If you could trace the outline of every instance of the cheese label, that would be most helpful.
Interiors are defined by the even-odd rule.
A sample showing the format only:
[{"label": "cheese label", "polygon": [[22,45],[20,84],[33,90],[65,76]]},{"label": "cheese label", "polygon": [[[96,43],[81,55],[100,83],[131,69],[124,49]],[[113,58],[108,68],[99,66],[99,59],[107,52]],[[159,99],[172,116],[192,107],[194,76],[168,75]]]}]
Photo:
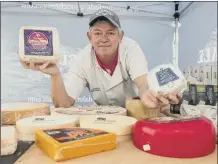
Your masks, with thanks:
[{"label": "cheese label", "polygon": [[108,119],[105,117],[99,117],[93,122],[97,124],[99,123],[103,124],[101,123],[106,124],[112,124],[116,123],[116,120],[114,119]]},{"label": "cheese label", "polygon": [[98,130],[89,129],[73,128],[65,128],[63,129],[45,130],[44,131],[46,134],[50,136],[57,141],[61,143],[74,141],[79,140],[85,139],[102,135],[108,134],[109,133],[104,131]]},{"label": "cheese label", "polygon": [[35,30],[25,29],[24,32],[24,51],[25,55],[30,55],[47,56],[53,56],[53,48],[52,43],[53,45],[52,31],[44,30]]},{"label": "cheese label", "polygon": [[[156,72],[157,82],[158,80],[159,86],[163,86],[168,84],[169,85],[173,83],[169,83],[179,79],[179,77],[173,72],[171,68],[166,68],[164,69],[160,69],[160,71]],[[173,87],[172,85],[171,87]]]}]

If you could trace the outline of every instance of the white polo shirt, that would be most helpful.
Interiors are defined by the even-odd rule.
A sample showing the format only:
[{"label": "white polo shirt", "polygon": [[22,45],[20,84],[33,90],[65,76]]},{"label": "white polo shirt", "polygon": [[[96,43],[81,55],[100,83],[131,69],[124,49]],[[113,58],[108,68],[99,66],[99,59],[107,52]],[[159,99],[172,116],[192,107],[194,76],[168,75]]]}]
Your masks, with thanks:
[{"label": "white polo shirt", "polygon": [[88,44],[81,52],[72,62],[64,81],[66,90],[69,96],[76,100],[82,94],[83,90],[84,90],[86,86],[89,90],[95,103],[99,105],[113,105],[120,106],[124,107],[126,98],[138,96],[137,90],[134,81],[136,78],[148,72],[147,61],[143,52],[137,42],[127,37],[123,37],[122,41],[119,46],[118,57],[118,62],[114,72],[112,76],[102,69],[98,63],[91,44]]}]

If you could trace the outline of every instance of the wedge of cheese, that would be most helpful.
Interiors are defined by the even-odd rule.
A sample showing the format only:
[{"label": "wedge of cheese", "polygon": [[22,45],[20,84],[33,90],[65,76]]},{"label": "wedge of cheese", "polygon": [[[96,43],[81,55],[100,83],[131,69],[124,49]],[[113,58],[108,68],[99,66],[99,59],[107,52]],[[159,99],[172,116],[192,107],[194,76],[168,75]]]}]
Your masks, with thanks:
[{"label": "wedge of cheese", "polygon": [[149,70],[148,77],[148,81],[149,89],[155,93],[156,95],[158,92],[162,92],[165,95],[169,93],[170,92],[184,92],[187,88],[187,82],[185,77],[182,72],[171,64],[164,64],[156,67],[150,71]]},{"label": "wedge of cheese", "polygon": [[7,103],[1,104],[1,123],[4,125],[15,125],[17,120],[24,118],[35,116],[51,115],[50,114],[50,108],[49,104],[45,103],[38,103],[20,102],[15,102],[11,103]]},{"label": "wedge of cheese", "polygon": [[1,127],[1,156],[4,156],[14,154],[17,148],[17,136],[15,128],[13,126],[9,126],[7,127]]},{"label": "wedge of cheese", "polygon": [[99,130],[90,129],[78,128],[54,128],[56,129],[38,130],[36,131],[35,140],[35,144],[44,152],[51,158],[55,161],[63,161],[75,158],[102,152],[105,151],[111,150],[116,148],[116,136],[115,134]]},{"label": "wedge of cheese", "polygon": [[59,59],[60,43],[59,39],[59,35],[57,29],[53,27],[48,27],[38,26],[40,27],[34,26],[24,26],[20,28],[19,37],[19,54],[22,61],[28,62],[33,61],[36,63],[42,63],[48,61],[52,63],[57,63]]},{"label": "wedge of cheese", "polygon": [[18,133],[19,139],[19,140],[26,141],[34,141],[35,135],[35,131],[38,129],[57,128],[66,127],[76,127],[76,124],[78,117],[74,116],[74,118],[69,116],[56,116],[51,115],[47,116],[38,116],[21,119],[16,122],[16,128]]}]

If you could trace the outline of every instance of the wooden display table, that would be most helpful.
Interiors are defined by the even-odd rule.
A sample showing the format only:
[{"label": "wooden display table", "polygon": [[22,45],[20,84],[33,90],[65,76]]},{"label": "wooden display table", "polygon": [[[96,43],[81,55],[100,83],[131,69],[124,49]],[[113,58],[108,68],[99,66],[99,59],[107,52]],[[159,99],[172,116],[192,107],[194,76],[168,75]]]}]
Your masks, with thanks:
[{"label": "wooden display table", "polygon": [[[130,141],[119,142],[116,149],[114,150],[109,151],[77,158],[61,162],[57,162],[57,163],[64,164],[217,164],[217,148],[216,146],[216,150],[214,153],[204,157],[189,159],[185,159],[167,158],[149,154],[139,150],[133,146],[131,139]],[[56,163],[46,155],[35,145],[33,145],[26,153],[17,160],[15,164],[52,164]]]}]

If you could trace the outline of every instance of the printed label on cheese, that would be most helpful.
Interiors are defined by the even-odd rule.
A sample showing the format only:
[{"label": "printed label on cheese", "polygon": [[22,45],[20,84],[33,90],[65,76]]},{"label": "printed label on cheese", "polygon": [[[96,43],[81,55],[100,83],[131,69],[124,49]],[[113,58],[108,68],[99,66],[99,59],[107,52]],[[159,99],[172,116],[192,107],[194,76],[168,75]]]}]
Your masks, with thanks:
[{"label": "printed label on cheese", "polygon": [[53,56],[53,44],[52,31],[40,30],[33,30],[25,29],[24,32],[24,38],[25,44],[24,42],[25,48],[25,55],[30,55],[47,56]]},{"label": "printed label on cheese", "polygon": [[102,135],[108,134],[108,132],[101,131],[97,130],[92,130],[77,128],[71,128],[67,129],[62,129],[48,130],[44,130],[45,133],[50,136],[57,141],[61,143],[68,142],[72,141],[85,139]]},{"label": "printed label on cheese", "polygon": [[156,76],[159,84],[161,86],[166,85],[168,84],[170,88],[171,86],[169,85],[173,83],[172,82],[179,79],[179,77],[173,72],[171,68],[166,68],[164,69],[159,70],[161,71],[156,72]]}]

